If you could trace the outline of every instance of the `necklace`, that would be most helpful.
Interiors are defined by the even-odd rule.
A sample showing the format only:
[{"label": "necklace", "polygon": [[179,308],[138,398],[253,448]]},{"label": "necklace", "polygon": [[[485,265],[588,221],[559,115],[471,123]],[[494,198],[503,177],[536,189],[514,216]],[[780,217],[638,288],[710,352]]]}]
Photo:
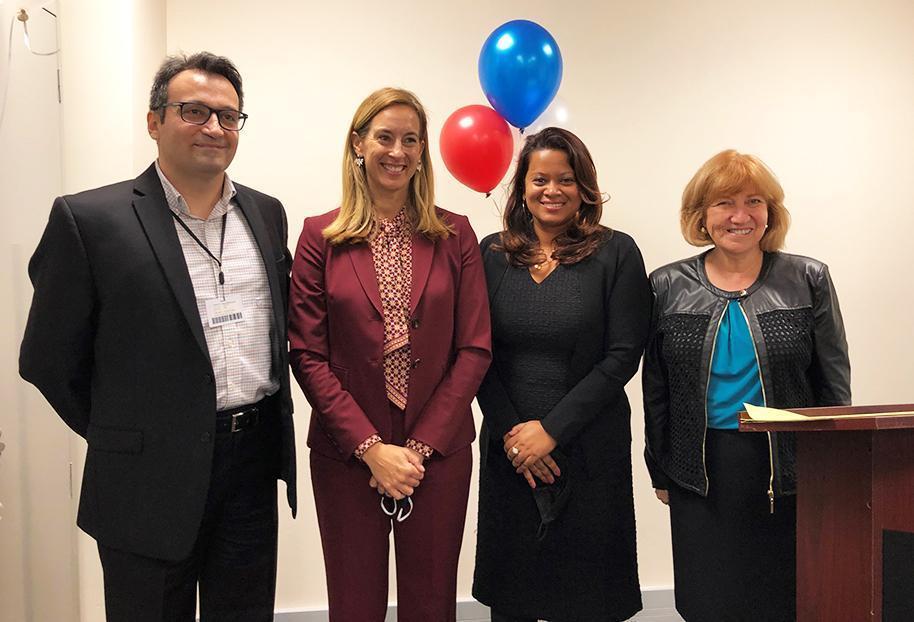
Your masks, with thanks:
[{"label": "necklace", "polygon": [[543,262],[535,263],[533,266],[534,270],[539,271],[550,267],[558,261],[557,259],[553,257],[552,252],[546,254],[544,250],[543,252],[546,258]]}]

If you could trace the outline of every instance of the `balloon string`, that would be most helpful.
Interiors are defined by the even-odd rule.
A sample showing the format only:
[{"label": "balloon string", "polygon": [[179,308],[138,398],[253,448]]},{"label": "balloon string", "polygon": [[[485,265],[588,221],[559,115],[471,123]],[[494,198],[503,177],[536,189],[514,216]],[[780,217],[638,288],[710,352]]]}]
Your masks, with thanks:
[{"label": "balloon string", "polygon": [[[493,197],[491,197],[493,205],[494,205],[496,213],[498,214],[500,219],[504,216],[503,215],[498,203],[497,199]],[[491,192],[488,192],[486,198],[490,198]]]}]

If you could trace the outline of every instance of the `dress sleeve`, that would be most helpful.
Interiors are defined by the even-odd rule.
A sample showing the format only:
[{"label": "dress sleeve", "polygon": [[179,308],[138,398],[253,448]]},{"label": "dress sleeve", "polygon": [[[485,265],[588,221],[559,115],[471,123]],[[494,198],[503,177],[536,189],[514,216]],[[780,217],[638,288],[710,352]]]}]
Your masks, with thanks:
[{"label": "dress sleeve", "polygon": [[497,361],[493,361],[479,389],[477,397],[485,423],[491,433],[491,437],[501,439],[517,424],[521,422],[521,418],[517,413],[497,370]]},{"label": "dress sleeve", "polygon": [[657,292],[653,291],[653,306],[651,316],[651,324],[642,369],[642,387],[645,423],[645,445],[644,456],[653,487],[659,489],[668,489],[670,481],[660,466],[660,458],[662,454],[666,428],[669,420],[669,387],[665,364],[662,357],[662,335],[660,331],[660,309],[657,300]]},{"label": "dress sleeve", "polygon": [[613,403],[622,396],[626,384],[637,370],[646,340],[650,318],[651,295],[642,257],[636,245],[631,240],[626,247],[621,249],[613,270],[606,270],[603,319],[604,323],[604,356],[587,375],[582,378],[542,420],[543,427],[557,442],[560,447],[568,444],[596,417],[605,411],[606,406]]},{"label": "dress sleeve", "polygon": [[837,296],[827,266],[823,264],[816,277],[814,288],[814,357],[810,372],[817,406],[847,405],[851,404],[850,365],[845,330]]},{"label": "dress sleeve", "polygon": [[[497,353],[493,349],[493,360],[479,388],[477,398],[485,424],[490,432],[493,439],[501,439],[515,425],[522,422],[499,374]],[[498,233],[485,237],[480,246],[484,264],[494,264],[497,258],[493,256],[494,251],[490,248]],[[487,270],[487,279],[501,278],[493,273],[499,269]],[[490,290],[496,284],[488,283]],[[494,321],[493,326],[493,340],[494,338]]]}]

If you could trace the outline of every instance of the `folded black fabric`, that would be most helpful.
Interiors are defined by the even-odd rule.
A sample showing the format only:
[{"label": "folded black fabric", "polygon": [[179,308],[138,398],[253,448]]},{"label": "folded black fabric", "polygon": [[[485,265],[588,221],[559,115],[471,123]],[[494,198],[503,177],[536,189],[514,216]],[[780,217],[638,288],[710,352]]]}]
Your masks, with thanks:
[{"label": "folded black fabric", "polygon": [[[546,537],[549,525],[558,518],[570,499],[572,487],[568,471],[564,469],[562,476],[556,478],[552,484],[538,483],[536,488],[531,490],[540,515],[540,524],[537,530],[537,540],[542,540]],[[561,464],[553,453],[554,458],[561,468]]]}]

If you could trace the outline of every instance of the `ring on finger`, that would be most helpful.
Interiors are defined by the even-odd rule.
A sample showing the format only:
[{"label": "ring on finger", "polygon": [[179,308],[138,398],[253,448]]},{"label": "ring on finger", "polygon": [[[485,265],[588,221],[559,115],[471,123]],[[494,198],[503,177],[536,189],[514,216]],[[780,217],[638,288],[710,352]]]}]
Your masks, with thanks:
[{"label": "ring on finger", "polygon": [[512,455],[516,456],[519,455],[520,451],[518,447],[516,446],[515,446],[511,448],[511,451]]}]

